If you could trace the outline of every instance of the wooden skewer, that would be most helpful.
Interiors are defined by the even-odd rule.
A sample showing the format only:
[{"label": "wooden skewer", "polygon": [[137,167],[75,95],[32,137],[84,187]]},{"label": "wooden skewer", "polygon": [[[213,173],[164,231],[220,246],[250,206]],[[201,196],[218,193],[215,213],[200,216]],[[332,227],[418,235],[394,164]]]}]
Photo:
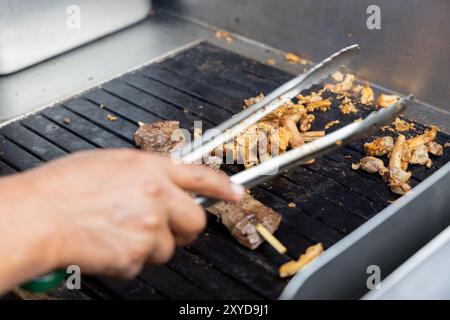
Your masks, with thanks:
[{"label": "wooden skewer", "polygon": [[270,232],[267,228],[263,225],[259,223],[259,224],[256,225],[256,229],[259,234],[279,253],[281,254],[285,254],[287,252],[287,248],[271,233]]}]

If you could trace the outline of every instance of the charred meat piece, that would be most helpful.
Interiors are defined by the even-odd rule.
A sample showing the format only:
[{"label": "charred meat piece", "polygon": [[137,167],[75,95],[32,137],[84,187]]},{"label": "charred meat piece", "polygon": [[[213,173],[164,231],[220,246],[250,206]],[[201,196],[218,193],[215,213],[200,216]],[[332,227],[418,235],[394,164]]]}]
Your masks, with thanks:
[{"label": "charred meat piece", "polygon": [[234,237],[243,245],[251,249],[256,248],[264,241],[255,228],[260,223],[266,227],[271,233],[275,232],[281,220],[281,216],[248,194],[245,194],[242,200],[237,204],[221,201],[213,205],[206,210],[217,216]]},{"label": "charred meat piece", "polygon": [[367,155],[374,156],[382,156],[390,152],[394,146],[394,142],[392,137],[390,136],[385,136],[376,139],[371,142],[365,143],[364,146],[365,151]]},{"label": "charred meat piece", "polygon": [[[237,240],[241,244],[251,249],[256,249],[264,240],[258,233],[255,225],[262,224],[272,233],[277,229],[281,220],[281,216],[277,213],[252,197],[246,194],[239,204],[232,203],[221,201],[206,209],[217,216]],[[134,136],[136,144],[142,149],[146,151],[167,154],[179,146],[181,142],[171,143],[171,138],[179,127],[179,121],[157,121],[150,124],[147,124],[138,129]],[[198,138],[200,133],[196,131],[196,138]],[[207,157],[207,159],[214,159],[219,157]],[[211,161],[215,162],[213,167],[217,168],[217,162]]]}]

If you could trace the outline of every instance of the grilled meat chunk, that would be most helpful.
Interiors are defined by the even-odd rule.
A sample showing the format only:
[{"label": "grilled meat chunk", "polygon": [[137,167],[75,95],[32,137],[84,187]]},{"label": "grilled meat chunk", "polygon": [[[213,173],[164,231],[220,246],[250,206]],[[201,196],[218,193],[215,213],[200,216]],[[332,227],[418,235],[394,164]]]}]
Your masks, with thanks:
[{"label": "grilled meat chunk", "polygon": [[271,233],[275,232],[281,220],[281,216],[270,208],[255,199],[250,194],[245,194],[242,200],[237,204],[221,201],[213,205],[206,210],[217,216],[234,237],[243,245],[251,249],[255,249],[264,241],[256,230],[256,226],[259,222],[266,227]]},{"label": "grilled meat chunk", "polygon": [[[208,208],[207,210],[218,217],[239,243],[251,249],[256,249],[264,240],[259,234],[256,229],[256,225],[260,223],[266,227],[272,233],[277,229],[281,221],[281,216],[270,208],[266,206],[249,195],[247,193],[242,200],[238,204],[221,201]],[[179,127],[179,121],[157,121],[150,124],[146,124],[138,129],[134,136],[136,144],[142,149],[146,151],[167,154],[179,146],[182,141],[172,142],[172,137]],[[212,167],[217,170],[220,166],[221,158],[210,156],[204,159],[205,164]],[[196,132],[197,139],[200,133]],[[175,137],[179,136],[175,134]]]},{"label": "grilled meat chunk", "polygon": [[409,162],[413,164],[426,165],[428,168],[431,167],[432,163],[431,159],[429,158],[428,151],[428,147],[425,145],[420,145],[413,150],[411,158]]},{"label": "grilled meat chunk", "polygon": [[179,129],[179,121],[156,121],[151,124],[145,124],[138,129],[134,135],[135,142],[142,150],[157,152],[163,154],[167,154],[183,145],[184,141],[184,136],[176,129]]},{"label": "grilled meat chunk", "polygon": [[433,141],[429,141],[431,142],[426,143],[427,149],[428,147],[428,152],[432,154],[433,155],[438,156],[442,156],[443,154],[443,148],[440,144]]},{"label": "grilled meat chunk", "polygon": [[364,146],[365,151],[367,155],[374,156],[382,156],[390,152],[394,146],[394,142],[392,137],[390,136],[385,136],[376,139],[371,142],[365,143]]},{"label": "grilled meat chunk", "polygon": [[359,167],[363,170],[370,173],[376,173],[378,172],[385,180],[388,174],[388,170],[385,166],[382,160],[374,157],[372,156],[367,156],[363,158],[362,158],[359,163]]},{"label": "grilled meat chunk", "polygon": [[390,154],[389,163],[389,184],[393,192],[397,194],[404,194],[412,189],[408,183],[407,183],[411,176],[411,172],[406,172],[402,167],[402,158],[406,141],[405,135],[399,135]]}]

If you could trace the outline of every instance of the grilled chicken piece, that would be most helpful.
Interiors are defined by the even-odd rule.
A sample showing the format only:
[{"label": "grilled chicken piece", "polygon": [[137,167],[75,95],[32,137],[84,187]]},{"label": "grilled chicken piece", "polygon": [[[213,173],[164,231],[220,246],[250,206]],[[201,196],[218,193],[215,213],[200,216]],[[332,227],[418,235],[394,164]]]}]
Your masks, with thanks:
[{"label": "grilled chicken piece", "polygon": [[386,108],[395,103],[399,98],[399,96],[395,95],[391,95],[383,94],[383,93],[378,97],[377,102],[378,106],[383,107],[381,108]]},{"label": "grilled chicken piece", "polygon": [[[264,205],[249,195],[247,193],[242,200],[237,204],[222,201],[217,203],[206,210],[219,217],[222,222],[236,239],[240,243],[246,247],[252,249],[256,249],[264,240],[258,233],[255,225],[262,224],[272,233],[277,229],[281,221],[281,216],[270,208]],[[134,140],[139,147],[145,151],[161,153],[166,155],[172,151],[170,147],[177,147],[180,145],[171,143],[168,147],[166,143],[171,141],[171,137],[179,128],[179,121],[157,121],[150,124],[147,124],[138,129],[134,136]],[[205,165],[210,165],[207,161],[213,161],[213,168],[217,169],[216,157],[206,157]],[[196,131],[196,137],[199,138],[200,132]]]},{"label": "grilled chicken piece", "polygon": [[410,185],[406,182],[411,178],[411,172],[407,172],[402,169],[402,162],[403,150],[406,143],[406,139],[404,135],[399,135],[390,154],[389,163],[389,177],[388,181],[392,191],[397,194],[404,194],[411,189]]},{"label": "grilled chicken piece", "polygon": [[403,167],[407,166],[407,163],[411,163],[420,164],[422,163],[428,167],[430,167],[432,164],[431,160],[424,163],[422,162],[429,156],[424,154],[425,151],[424,148],[420,148],[418,151],[414,151],[421,146],[433,141],[435,139],[437,132],[437,128],[433,126],[431,129],[422,134],[410,139],[406,141],[403,152],[402,159],[403,163]]},{"label": "grilled chicken piece", "polygon": [[300,133],[297,127],[296,123],[292,118],[288,117],[283,117],[280,121],[280,125],[285,128],[289,130],[291,134],[291,137],[289,141],[289,145],[293,148],[299,147],[300,146],[304,143]]},{"label": "grilled chicken piece", "polygon": [[432,162],[428,154],[428,147],[425,145],[420,145],[413,150],[412,155],[409,161],[412,164],[427,165],[425,166],[429,168],[432,166]]},{"label": "grilled chicken piece", "polygon": [[387,176],[389,171],[385,166],[382,160],[374,157],[372,156],[366,156],[361,159],[359,163],[359,168],[369,173],[379,173],[381,177],[383,177],[385,180]]},{"label": "grilled chicken piece", "polygon": [[424,133],[408,140],[407,143],[411,151],[415,149],[417,147],[432,141],[436,138],[437,131],[437,127],[433,126],[432,126],[430,130],[428,130]]},{"label": "grilled chicken piece", "polygon": [[443,148],[440,144],[433,141],[429,141],[431,142],[426,143],[427,149],[428,147],[428,152],[432,154],[433,155],[438,156],[442,156],[443,154]]},{"label": "grilled chicken piece", "polygon": [[258,137],[259,139],[258,129],[257,125],[252,125],[246,129],[243,133],[235,137],[235,139],[237,150],[238,163],[243,163],[245,168],[250,168],[258,163]]},{"label": "grilled chicken piece", "polygon": [[362,89],[361,91],[361,95],[360,99],[361,103],[367,105],[372,103],[374,99],[374,93],[373,91],[367,83],[366,84]]},{"label": "grilled chicken piece", "polygon": [[374,156],[382,156],[388,153],[393,149],[394,143],[393,138],[390,136],[385,136],[375,139],[374,141],[370,142],[364,144],[364,148],[367,155]]}]

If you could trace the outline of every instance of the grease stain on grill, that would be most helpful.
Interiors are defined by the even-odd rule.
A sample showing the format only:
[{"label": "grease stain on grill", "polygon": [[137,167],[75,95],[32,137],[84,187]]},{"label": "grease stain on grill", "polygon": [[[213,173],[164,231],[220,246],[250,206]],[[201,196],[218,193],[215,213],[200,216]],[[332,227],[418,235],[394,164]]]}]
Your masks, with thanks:
[{"label": "grease stain on grill", "polygon": [[[36,167],[45,162],[75,151],[96,148],[134,148],[133,135],[139,123],[157,120],[179,120],[183,128],[191,128],[195,120],[203,120],[203,131],[213,127],[241,110],[243,100],[263,92],[268,93],[291,78],[289,74],[206,43],[201,43],[174,56],[113,80],[62,103],[0,128],[0,175],[6,175]],[[296,168],[271,181],[253,189],[252,196],[282,214],[283,220],[275,235],[288,247],[288,255],[294,260],[310,245],[321,242],[328,248],[383,209],[395,198],[380,179],[360,171],[354,172],[350,164],[363,155],[362,141],[358,141],[319,159],[312,165]],[[146,267],[137,279],[122,282],[101,278],[87,278],[85,288],[96,288],[94,295],[92,290],[82,291],[90,298],[108,297],[134,299],[214,299],[276,299],[288,282],[279,278],[276,269],[290,257],[278,255],[268,244],[262,244],[255,252],[241,247],[215,218],[209,216],[207,229],[193,244],[177,251],[174,257],[166,266]],[[348,116],[341,116],[336,99],[327,113],[315,113],[316,117],[312,130],[322,130],[327,123],[340,118],[340,123],[328,129],[331,132],[367,114],[369,110],[358,105],[359,112]],[[415,185],[449,161],[448,150],[441,158],[434,158],[433,169],[413,168]],[[237,165],[227,165],[224,170],[231,175],[242,169]],[[441,131],[435,141],[444,144],[450,138]],[[416,122],[411,134],[423,131],[425,127]],[[107,114],[114,115],[115,121],[109,121]]]}]

